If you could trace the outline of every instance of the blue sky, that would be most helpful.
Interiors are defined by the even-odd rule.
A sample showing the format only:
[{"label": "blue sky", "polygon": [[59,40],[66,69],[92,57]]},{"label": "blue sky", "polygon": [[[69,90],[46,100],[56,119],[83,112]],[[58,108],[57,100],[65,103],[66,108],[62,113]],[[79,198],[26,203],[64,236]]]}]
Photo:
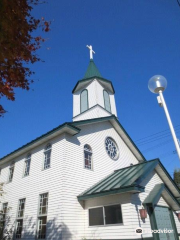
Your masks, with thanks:
[{"label": "blue sky", "polygon": [[47,39],[38,53],[43,61],[31,66],[36,73],[33,77],[35,81],[30,91],[16,90],[16,102],[11,102],[1,98],[1,102],[8,112],[0,121],[0,157],[1,157],[66,121],[72,121],[72,91],[77,81],[83,78],[89,62],[89,52],[86,46],[91,44],[95,51],[94,61],[103,77],[112,81],[116,92],[115,96],[119,121],[123,126],[148,160],[159,157],[171,175],[175,167],[180,167],[180,163],[177,154],[172,153],[175,149],[169,130],[163,109],[158,106],[156,96],[149,91],[147,86],[149,78],[157,74],[164,75],[168,81],[168,86],[164,94],[177,135],[180,139],[180,19],[180,8],[175,0],[75,0],[50,0],[46,3],[35,7],[33,13],[37,17],[52,20],[51,31],[47,34],[43,34]]}]

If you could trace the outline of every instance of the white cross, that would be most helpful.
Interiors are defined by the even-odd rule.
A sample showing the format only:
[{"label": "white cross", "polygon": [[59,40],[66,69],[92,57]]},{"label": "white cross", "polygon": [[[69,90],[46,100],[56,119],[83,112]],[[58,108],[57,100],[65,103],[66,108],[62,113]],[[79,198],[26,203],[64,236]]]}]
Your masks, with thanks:
[{"label": "white cross", "polygon": [[95,55],[95,52],[93,50],[91,44],[89,47],[88,45],[85,47],[89,48],[90,52],[90,59],[93,59],[93,52]]}]

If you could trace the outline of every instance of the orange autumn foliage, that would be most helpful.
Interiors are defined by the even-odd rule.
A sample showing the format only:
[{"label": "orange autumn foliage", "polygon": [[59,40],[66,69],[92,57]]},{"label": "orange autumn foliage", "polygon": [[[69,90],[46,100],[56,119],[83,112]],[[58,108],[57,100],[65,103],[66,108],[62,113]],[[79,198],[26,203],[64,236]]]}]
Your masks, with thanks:
[{"label": "orange autumn foliage", "polygon": [[[40,0],[0,0],[0,99],[5,96],[8,100],[15,100],[15,96],[14,89],[19,88],[29,90],[30,83],[34,81],[30,78],[33,73],[27,64],[30,63],[34,63],[41,60],[40,59],[35,52],[40,48],[40,43],[45,40],[40,36],[33,37],[31,33],[40,26],[44,32],[48,32],[49,28],[50,22],[45,21],[43,17],[40,21],[40,19],[36,19],[31,15],[31,11],[34,5],[38,4]],[[0,117],[6,112],[1,104],[0,107]]]}]

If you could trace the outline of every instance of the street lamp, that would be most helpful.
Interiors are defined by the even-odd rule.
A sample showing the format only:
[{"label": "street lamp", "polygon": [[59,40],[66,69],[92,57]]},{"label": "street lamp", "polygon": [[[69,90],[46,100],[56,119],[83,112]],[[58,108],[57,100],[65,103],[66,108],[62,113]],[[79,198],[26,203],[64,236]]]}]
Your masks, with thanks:
[{"label": "street lamp", "polygon": [[167,86],[167,82],[166,78],[160,75],[156,75],[151,78],[150,79],[148,83],[148,87],[150,91],[157,94],[159,93],[159,96],[157,96],[157,99],[160,106],[163,107],[165,112],[170,129],[176,148],[177,152],[180,160],[180,147],[177,139],[176,136],[171,120],[163,95],[163,91],[165,90]]}]

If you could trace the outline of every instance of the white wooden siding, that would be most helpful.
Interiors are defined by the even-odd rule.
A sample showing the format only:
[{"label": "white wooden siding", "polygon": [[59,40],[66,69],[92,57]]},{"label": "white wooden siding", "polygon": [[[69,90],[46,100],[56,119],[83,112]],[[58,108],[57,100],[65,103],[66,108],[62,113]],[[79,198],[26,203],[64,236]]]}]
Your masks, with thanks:
[{"label": "white wooden siding", "polygon": [[[113,195],[105,197],[101,197],[87,200],[85,202],[85,237],[91,239],[94,234],[96,238],[105,238],[112,239],[125,238],[123,239],[130,238],[134,239],[139,237],[135,233],[135,229],[139,227],[145,230],[151,230],[151,226],[149,216],[143,221],[140,217],[139,211],[142,207],[142,203],[149,194],[156,184],[163,182],[155,172],[151,172],[141,184],[146,189],[144,193],[136,194],[123,194]],[[115,203],[120,203],[122,207],[123,221],[123,225],[111,226],[104,226],[98,227],[94,226],[89,228],[88,221],[88,208],[101,206],[104,205],[117,204]],[[161,197],[157,203],[158,204],[164,206],[168,206],[165,200]],[[152,233],[143,234],[143,238],[152,237]],[[176,215],[175,218],[178,230],[180,229],[179,225],[180,225],[178,221]]]},{"label": "white wooden siding", "polygon": [[[131,194],[123,194],[119,195],[113,195],[105,197],[101,197],[92,199],[89,199],[85,204],[85,231],[84,236],[88,239],[121,239],[119,238],[125,239],[134,238],[135,233],[133,228],[132,227],[133,218],[132,217],[129,213],[131,209]],[[88,211],[89,208],[108,205],[112,205],[113,204],[121,204],[122,214],[123,218],[123,222],[124,223],[115,225],[95,226],[89,226],[89,222]]]},{"label": "white wooden siding", "polygon": [[[68,230],[74,236],[73,239],[81,239],[84,235],[84,228],[87,232],[86,226],[87,219],[85,211],[81,205],[77,200],[77,196],[88,188],[90,187],[115,170],[123,167],[130,166],[131,163],[136,164],[139,162],[137,160],[122,140],[114,129],[109,122],[102,123],[90,124],[85,126],[81,126],[81,132],[77,135],[73,137],[67,136],[65,163],[64,174],[66,175],[65,182],[63,189],[64,197],[63,210],[64,208],[63,217],[63,223],[68,226]],[[111,137],[116,141],[120,151],[120,158],[116,161],[110,159],[105,150],[104,142],[107,136]],[[91,146],[93,154],[92,156],[93,160],[93,170],[89,170],[84,168],[84,156],[83,149],[85,144],[89,144]],[[63,239],[67,239],[69,235],[68,233],[64,232]],[[112,229],[111,234],[112,234],[114,228],[110,228],[109,228],[108,232]],[[89,236],[89,237],[93,235],[93,230]],[[127,208],[125,208],[124,212],[127,212]],[[107,236],[110,240],[111,239],[110,235]],[[128,232],[125,236],[129,236]],[[103,231],[105,229],[100,229]],[[113,237],[115,234],[113,232]]]},{"label": "white wooden siding", "polygon": [[[6,193],[2,202],[8,202],[10,209],[9,214],[11,217],[11,225],[15,222],[19,198],[26,198],[23,232],[23,239],[31,240],[35,238],[38,209],[39,194],[49,192],[49,199],[47,221],[47,240],[57,239],[62,240],[79,240],[83,237],[93,239],[94,236],[107,239],[130,238],[135,238],[134,231],[138,226],[145,228],[150,228],[150,222],[148,217],[144,222],[140,219],[139,212],[142,202],[156,184],[162,182],[158,175],[154,173],[149,174],[142,184],[146,187],[146,192],[139,194],[122,194],[88,200],[85,204],[85,209],[77,200],[77,196],[91,186],[115,170],[138,163],[138,161],[109,122],[104,122],[85,125],[81,126],[81,130],[79,134],[72,136],[67,133],[53,139],[50,143],[52,144],[51,167],[46,170],[42,170],[44,155],[44,148],[47,143],[36,148],[31,153],[31,158],[30,175],[26,177],[22,177],[24,166],[25,154],[15,159],[15,169],[12,183],[6,184],[5,189]],[[88,227],[88,207],[107,204],[118,203],[122,204],[123,220],[123,225],[98,227]],[[104,141],[107,136],[113,137],[119,147],[120,155],[117,161],[110,159],[105,150]],[[84,158],[83,149],[85,144],[89,144],[93,152],[93,170],[84,169]],[[7,181],[10,163],[1,165],[2,170],[0,178],[0,181]],[[159,201],[164,204],[163,199]]]},{"label": "white wooden siding", "polygon": [[104,117],[111,116],[111,114],[107,112],[107,111],[103,109],[99,106],[97,106],[93,107],[94,108],[87,110],[89,111],[84,111],[86,112],[82,113],[79,115],[73,118],[73,121],[77,121],[87,119],[91,119],[95,118]]},{"label": "white wooden siding", "polygon": [[[52,226],[54,223],[54,219],[56,219],[55,225],[60,226],[62,221],[61,218],[62,205],[61,203],[62,199],[62,195],[63,173],[62,167],[64,152],[65,146],[64,148],[65,141],[63,135],[51,141],[52,146],[51,165],[50,169],[42,170],[44,155],[44,148],[46,144],[42,145],[35,149],[31,153],[31,158],[30,175],[26,177],[23,177],[24,162],[26,155],[24,155],[15,159],[15,169],[13,179],[11,183],[5,184],[5,191],[6,193],[3,198],[3,202],[8,202],[8,207],[10,207],[8,214],[10,217],[10,225],[14,226],[16,218],[18,204],[18,200],[22,198],[26,198],[24,217],[23,230],[23,239],[34,239],[35,237],[37,218],[38,208],[39,194],[48,192],[49,194],[48,214],[47,219],[49,228],[47,228],[47,238],[50,239],[49,236],[55,237],[55,229],[52,230]],[[0,167],[3,167],[0,181],[6,182],[7,180],[9,168],[9,164],[5,164]],[[58,239],[57,234],[56,235],[56,239]]]}]

